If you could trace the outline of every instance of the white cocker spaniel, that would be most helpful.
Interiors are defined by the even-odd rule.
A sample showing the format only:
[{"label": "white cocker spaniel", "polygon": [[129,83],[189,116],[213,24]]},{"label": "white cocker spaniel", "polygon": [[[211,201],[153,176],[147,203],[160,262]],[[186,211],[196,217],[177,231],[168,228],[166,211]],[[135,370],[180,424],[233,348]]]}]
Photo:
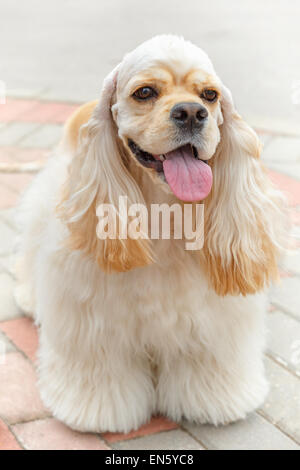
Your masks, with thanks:
[{"label": "white cocker spaniel", "polygon": [[[177,421],[183,418],[200,423],[224,424],[243,418],[263,403],[268,390],[263,363],[265,336],[266,287],[277,275],[277,258],[281,244],[281,196],[273,188],[260,162],[260,143],[255,133],[236,112],[230,93],[216,74],[208,57],[201,49],[178,36],[162,35],[145,42],[127,55],[105,80],[99,101],[82,106],[67,122],[63,141],[58,151],[25,194],[19,213],[20,242],[18,251],[16,300],[23,310],[34,315],[40,327],[39,381],[42,398],[55,417],[77,430],[127,432],[137,428],[159,413]],[[99,205],[108,204],[116,209],[118,227],[124,225],[117,209],[120,196],[126,196],[128,205],[143,204],[147,209],[153,204],[204,204],[204,244],[201,250],[186,250],[184,239],[119,236],[104,239],[97,231]]]}]

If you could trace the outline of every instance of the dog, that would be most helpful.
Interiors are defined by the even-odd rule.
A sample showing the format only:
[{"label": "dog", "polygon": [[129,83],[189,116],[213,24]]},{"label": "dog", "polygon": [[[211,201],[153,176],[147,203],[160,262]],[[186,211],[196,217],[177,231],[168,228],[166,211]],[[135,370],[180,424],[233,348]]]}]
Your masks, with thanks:
[{"label": "dog", "polygon": [[[23,197],[18,216],[20,235],[17,256],[17,285],[15,295],[18,304],[29,316],[33,312],[40,331],[38,369],[41,397],[54,416],[76,430],[95,432],[129,432],[148,422],[153,414],[162,414],[175,421],[185,420],[222,425],[243,419],[264,402],[268,389],[264,368],[266,289],[278,276],[277,262],[282,241],[282,196],[274,189],[259,159],[261,147],[258,137],[235,110],[231,94],[216,73],[207,53],[188,41],[175,35],[161,35],[148,40],[126,55],[121,63],[105,78],[99,101],[85,104],[66,123],[61,145]],[[99,206],[106,204],[116,208],[120,196],[126,196],[128,205],[179,204],[204,205],[204,240],[202,249],[186,250],[184,239],[156,239],[135,236],[108,238],[98,236]],[[116,209],[116,226],[125,225]]]}]

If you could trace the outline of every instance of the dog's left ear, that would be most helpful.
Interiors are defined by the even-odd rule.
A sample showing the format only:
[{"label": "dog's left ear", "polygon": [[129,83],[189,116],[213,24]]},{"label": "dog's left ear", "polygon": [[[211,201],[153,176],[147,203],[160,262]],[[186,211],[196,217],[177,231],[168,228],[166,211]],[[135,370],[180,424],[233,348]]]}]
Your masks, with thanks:
[{"label": "dog's left ear", "polygon": [[[118,141],[117,129],[112,117],[111,109],[113,97],[116,92],[119,65],[108,75],[104,81],[100,99],[87,123],[81,126],[76,150],[71,150],[71,158],[68,170],[68,175],[63,190],[62,199],[58,205],[58,215],[67,226],[69,231],[68,244],[69,248],[73,250],[80,250],[96,258],[102,269],[109,272],[121,272],[149,264],[153,262],[150,240],[143,238],[124,238],[119,235],[121,225],[125,223],[119,212],[119,196],[126,196],[128,208],[133,204],[145,204],[143,196],[140,189],[126,167],[123,145]],[[99,238],[96,233],[99,220],[97,216],[98,210],[102,204],[108,204],[112,209],[115,215],[115,238]],[[66,132],[72,135],[72,121]]]},{"label": "dog's left ear", "polygon": [[281,195],[274,189],[260,161],[261,144],[256,134],[234,109],[231,94],[227,88],[222,88],[221,106],[223,122],[220,126],[221,139],[215,154],[212,159],[213,183],[212,191],[205,203],[205,235],[203,253],[207,272],[212,286],[219,295],[252,294],[260,290],[270,282],[278,277],[277,264],[277,259],[282,233],[280,226],[283,219]]}]

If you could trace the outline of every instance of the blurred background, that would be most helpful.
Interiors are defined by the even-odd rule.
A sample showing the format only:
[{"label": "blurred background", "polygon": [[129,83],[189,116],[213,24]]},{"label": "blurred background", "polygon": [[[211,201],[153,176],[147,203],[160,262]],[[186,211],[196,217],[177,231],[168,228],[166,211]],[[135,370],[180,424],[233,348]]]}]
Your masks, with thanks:
[{"label": "blurred background", "polygon": [[[299,450],[300,440],[300,50],[300,0],[25,0],[0,0],[0,449],[162,449],[167,450],[216,449]],[[231,90],[238,110],[255,129],[263,144],[262,159],[274,184],[286,194],[292,223],[292,251],[280,264],[281,282],[270,289],[267,322],[269,336],[265,359],[266,371],[270,384],[270,392],[265,404],[245,421],[224,427],[199,426],[188,423],[174,423],[163,417],[155,417],[147,425],[128,435],[107,433],[99,435],[82,434],[72,431],[52,417],[41,402],[36,384],[36,357],[38,345],[37,327],[17,309],[13,296],[15,281],[11,268],[17,227],[15,223],[16,206],[20,195],[43,166],[61,138],[64,122],[80,104],[99,97],[103,78],[122,58],[124,54],[154,35],[163,33],[179,34],[194,42],[208,53],[221,79]]]},{"label": "blurred background", "polygon": [[0,0],[0,79],[6,82],[8,95],[32,95],[47,99],[80,102],[98,97],[102,79],[125,54],[141,42],[156,34],[165,33],[177,33],[193,41],[207,52],[213,61],[217,72],[232,91],[239,110],[253,125],[283,131],[300,133],[300,90],[297,106],[293,87],[300,87],[300,62],[299,58],[300,30],[299,26],[300,4],[299,0],[211,0],[207,1],[199,0],[42,0]]}]

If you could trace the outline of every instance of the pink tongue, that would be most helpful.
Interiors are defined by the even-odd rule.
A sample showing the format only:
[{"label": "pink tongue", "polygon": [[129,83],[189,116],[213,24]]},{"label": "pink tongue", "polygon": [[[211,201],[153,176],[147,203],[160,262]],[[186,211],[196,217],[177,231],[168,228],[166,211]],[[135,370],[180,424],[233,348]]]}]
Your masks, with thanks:
[{"label": "pink tongue", "polygon": [[212,172],[210,167],[202,161],[195,158],[190,145],[185,146],[165,154],[166,159],[163,163],[163,166],[165,177],[171,189],[177,198],[183,201],[189,202],[196,201],[200,201],[207,197],[212,187]]}]

